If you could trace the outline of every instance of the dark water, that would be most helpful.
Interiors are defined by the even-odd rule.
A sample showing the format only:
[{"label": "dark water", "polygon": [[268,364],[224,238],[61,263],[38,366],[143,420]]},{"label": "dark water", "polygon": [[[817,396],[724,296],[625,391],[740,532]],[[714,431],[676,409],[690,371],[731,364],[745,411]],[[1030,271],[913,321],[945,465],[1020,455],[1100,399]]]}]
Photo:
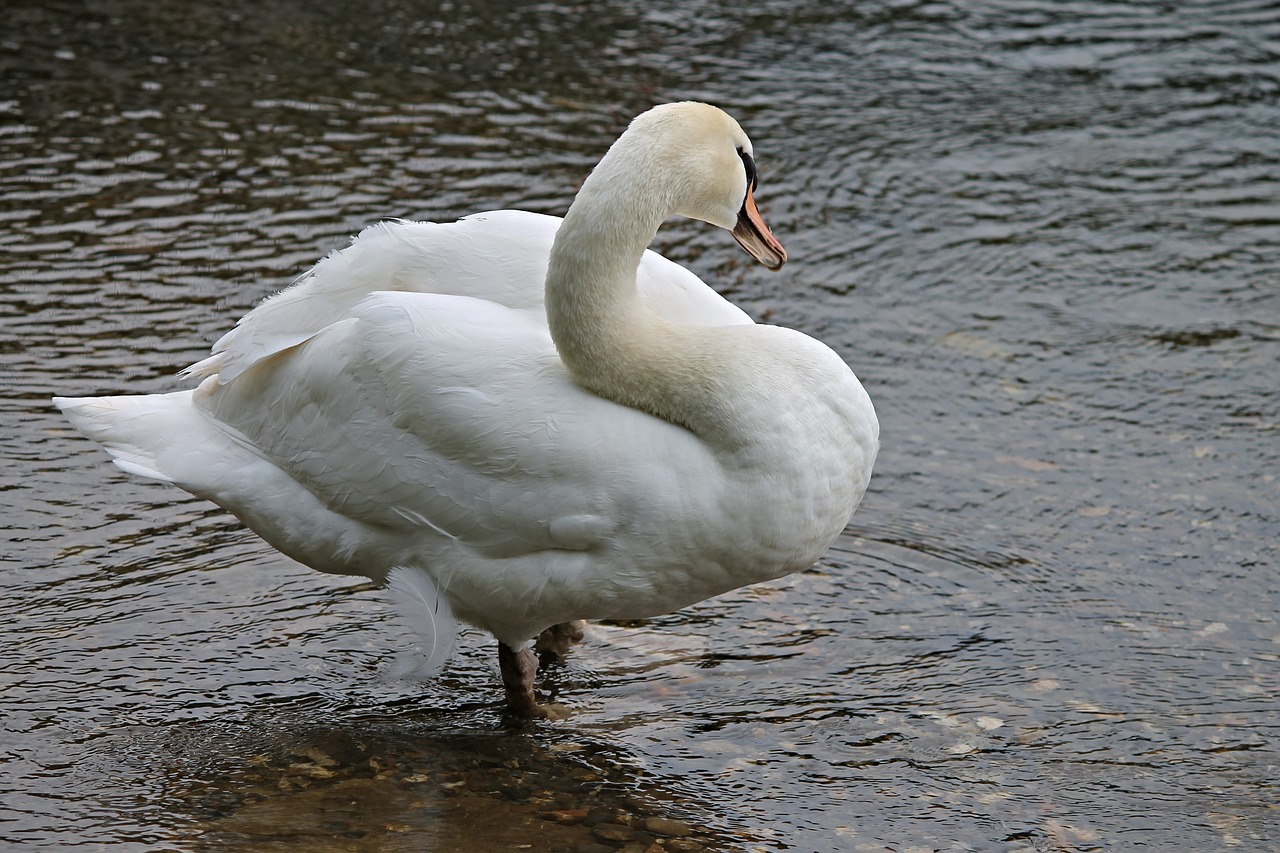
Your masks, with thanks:
[{"label": "dark water", "polygon": [[[0,847],[16,850],[532,850],[573,851],[1280,850],[1280,379],[1280,7],[1262,2],[692,2],[565,4],[8,2],[0,42],[0,354],[4,392],[0,492],[10,531],[0,578]],[[686,223],[664,231],[658,245],[755,314],[823,337],[849,360],[878,404],[885,443],[869,495],[846,535],[813,571],[640,624],[602,627],[551,683],[575,716],[516,732],[502,727],[488,639],[473,634],[440,681],[406,685],[383,674],[412,640],[375,588],[289,564],[212,506],[117,472],[46,404],[51,393],[162,392],[236,317],[371,221],[387,217],[446,219],[496,206],[562,213],[586,170],[633,114],[658,101],[693,97],[718,103],[739,117],[757,145],[765,212],[794,259],[779,276],[754,269],[722,233]]]}]

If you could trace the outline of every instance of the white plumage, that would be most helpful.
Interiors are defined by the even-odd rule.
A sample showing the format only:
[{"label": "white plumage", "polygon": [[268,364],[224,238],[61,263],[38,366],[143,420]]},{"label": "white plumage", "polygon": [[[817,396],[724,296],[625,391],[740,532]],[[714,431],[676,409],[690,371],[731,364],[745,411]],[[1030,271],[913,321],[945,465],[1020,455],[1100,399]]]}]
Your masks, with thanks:
[{"label": "white plumage", "polygon": [[277,549],[316,569],[384,579],[395,567],[412,567],[456,617],[486,629],[513,651],[547,627],[572,620],[650,616],[810,566],[842,530],[866,488],[878,442],[878,426],[867,395],[842,360],[822,344],[794,330],[758,325],[683,268],[644,249],[663,219],[677,212],[730,228],[748,250],[773,267],[786,257],[756,213],[750,143],[732,118],[707,105],[679,104],[654,109],[637,119],[588,179],[565,220],[512,210],[479,214],[452,224],[389,222],[374,226],[243,318],[189,374],[203,379],[197,390],[150,396],[56,399],[76,427],[106,447],[125,471],[168,482],[228,508]]},{"label": "white plumage", "polygon": [[400,566],[392,569],[388,576],[387,586],[393,596],[393,600],[403,620],[415,628],[417,635],[423,639],[426,657],[414,656],[398,659],[390,673],[395,678],[427,678],[438,674],[452,654],[457,639],[458,627],[448,599],[440,594],[431,575],[420,568]]}]

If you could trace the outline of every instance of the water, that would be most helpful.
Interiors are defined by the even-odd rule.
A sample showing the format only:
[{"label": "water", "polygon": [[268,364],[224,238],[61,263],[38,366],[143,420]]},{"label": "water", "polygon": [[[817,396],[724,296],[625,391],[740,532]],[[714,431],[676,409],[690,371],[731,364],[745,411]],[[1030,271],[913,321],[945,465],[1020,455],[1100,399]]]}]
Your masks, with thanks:
[{"label": "water", "polygon": [[[1280,850],[1280,624],[1277,364],[1280,360],[1280,9],[1257,0],[1172,4],[1104,2],[865,3],[431,4],[70,3],[17,1],[0,36],[0,293],[5,517],[0,694],[0,845],[8,849],[221,850],[986,850]],[[275,555],[217,508],[116,472],[99,449],[71,433],[46,401],[52,393],[164,392],[234,319],[369,222],[390,216],[442,219],[506,205],[561,214],[582,176],[631,115],[658,101],[689,97],[717,102],[739,117],[757,145],[764,213],[793,258],[781,275],[757,269],[714,228],[675,223],[657,243],[755,315],[819,335],[849,359],[878,405],[885,442],[870,493],[847,533],[813,571],[642,623],[602,627],[548,683],[577,713],[565,723],[503,728],[489,640],[473,633],[441,680],[418,686],[383,675],[411,640],[378,591],[354,579],[321,576]]]}]

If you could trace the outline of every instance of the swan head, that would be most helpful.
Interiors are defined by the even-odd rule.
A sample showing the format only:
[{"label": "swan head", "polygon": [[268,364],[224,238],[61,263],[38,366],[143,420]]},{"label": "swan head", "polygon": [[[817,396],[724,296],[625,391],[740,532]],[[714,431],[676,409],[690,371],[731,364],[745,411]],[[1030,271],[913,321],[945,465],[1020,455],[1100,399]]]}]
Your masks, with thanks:
[{"label": "swan head", "polygon": [[664,207],[663,218],[673,214],[704,221],[729,230],[742,247],[769,270],[777,270],[787,261],[786,251],[765,224],[753,198],[758,180],[751,141],[735,120],[717,107],[695,101],[659,105],[636,117],[609,153],[631,168],[639,168],[646,174],[635,177],[653,188]]}]

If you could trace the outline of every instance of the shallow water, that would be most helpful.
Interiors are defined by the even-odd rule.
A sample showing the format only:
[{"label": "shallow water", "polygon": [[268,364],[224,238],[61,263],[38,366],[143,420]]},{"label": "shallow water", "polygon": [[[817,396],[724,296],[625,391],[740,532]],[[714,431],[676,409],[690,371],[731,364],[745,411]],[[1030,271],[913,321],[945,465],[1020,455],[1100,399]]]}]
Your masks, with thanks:
[{"label": "shallow water", "polygon": [[[746,850],[1280,850],[1280,613],[1277,366],[1280,352],[1280,8],[1255,0],[1170,4],[1103,2],[864,3],[440,4],[61,3],[9,2],[0,50],[0,357],[4,382],[1,490],[9,525],[0,631],[0,845],[13,850]],[[412,640],[377,588],[292,565],[211,505],[119,473],[47,405],[51,393],[163,392],[242,313],[368,223],[386,217],[445,219],[496,206],[562,213],[581,177],[633,114],[657,101],[691,97],[717,102],[739,117],[757,146],[764,211],[793,259],[780,275],[754,268],[720,232],[674,223],[656,243],[756,315],[821,336],[846,357],[876,400],[885,441],[871,489],[847,534],[812,571],[642,623],[602,626],[548,683],[576,713],[564,723],[504,728],[489,640],[472,633],[441,680],[412,685],[385,675]]]}]

